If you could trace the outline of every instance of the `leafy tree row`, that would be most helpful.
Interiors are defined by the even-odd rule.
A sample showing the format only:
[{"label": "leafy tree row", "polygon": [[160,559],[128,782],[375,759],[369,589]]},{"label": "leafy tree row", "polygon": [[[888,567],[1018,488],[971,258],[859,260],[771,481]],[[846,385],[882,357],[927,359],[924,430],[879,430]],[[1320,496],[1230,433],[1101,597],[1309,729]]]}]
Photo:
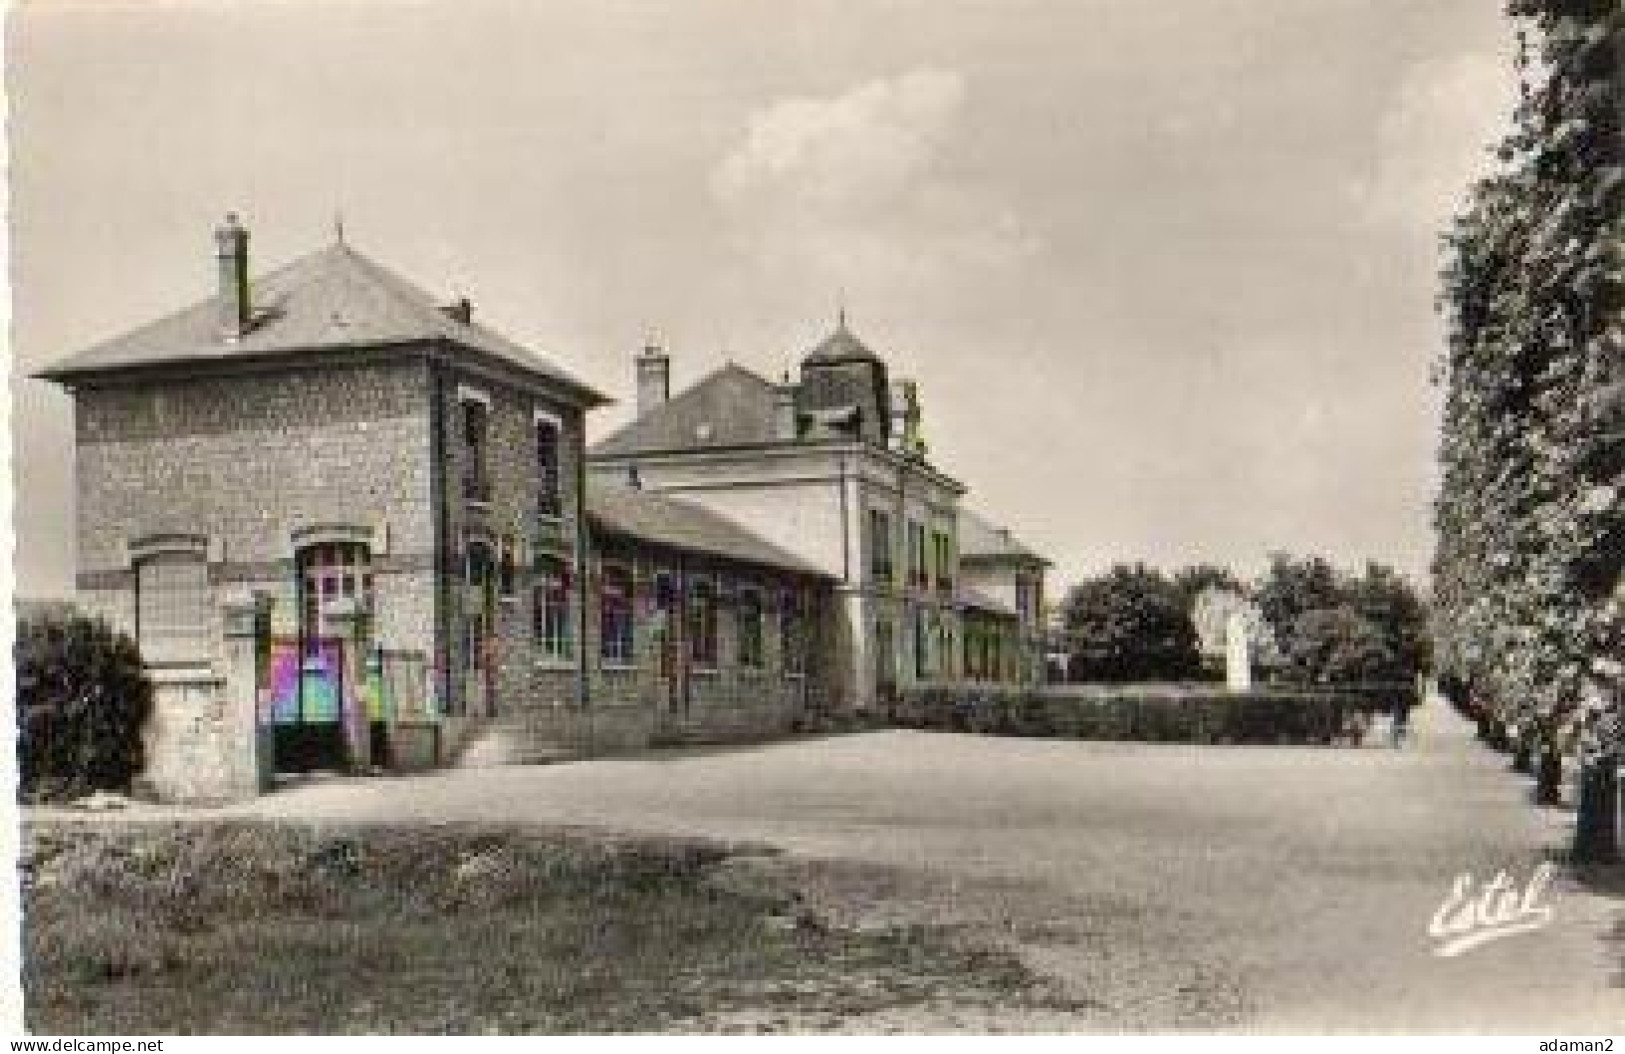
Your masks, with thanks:
[{"label": "leafy tree row", "polygon": [[1625,341],[1621,313],[1625,274],[1620,255],[1625,185],[1621,154],[1625,25],[1621,0],[1512,0],[1507,9],[1517,25],[1520,95],[1508,133],[1495,148],[1492,170],[1470,188],[1462,211],[1445,238],[1440,301],[1450,332],[1438,373],[1445,392],[1433,576],[1440,668],[1459,703],[1480,718],[1489,736],[1541,757],[1542,792],[1555,797],[1563,756],[1578,755],[1582,766],[1580,853],[1610,855],[1610,775],[1621,754],[1622,604],[1620,573],[1625,554]]},{"label": "leafy tree row", "polygon": [[1265,575],[1255,584],[1245,583],[1231,571],[1209,565],[1186,568],[1170,576],[1141,564],[1115,566],[1107,574],[1079,583],[1068,594],[1061,609],[1068,680],[1116,682],[1192,679],[1203,674],[1197,622],[1209,611],[1248,614],[1255,659],[1274,679],[1297,684],[1341,684],[1410,681],[1428,664],[1430,651],[1427,608],[1410,584],[1389,568],[1371,563],[1358,575],[1341,572],[1320,557],[1296,558],[1277,553]]}]

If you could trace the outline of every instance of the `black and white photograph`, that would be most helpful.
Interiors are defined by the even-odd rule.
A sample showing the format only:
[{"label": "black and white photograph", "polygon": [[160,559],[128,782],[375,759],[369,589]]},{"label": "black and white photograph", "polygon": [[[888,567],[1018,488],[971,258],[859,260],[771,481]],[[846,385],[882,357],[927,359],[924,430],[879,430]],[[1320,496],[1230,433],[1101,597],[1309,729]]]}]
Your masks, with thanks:
[{"label": "black and white photograph", "polygon": [[0,1032],[60,1039],[56,1050],[186,1051],[186,1036],[1091,1037],[1523,1037],[1526,1051],[1613,1050],[1625,1016],[1625,0],[11,0],[4,38],[8,474],[3,606],[15,727],[11,976]]}]

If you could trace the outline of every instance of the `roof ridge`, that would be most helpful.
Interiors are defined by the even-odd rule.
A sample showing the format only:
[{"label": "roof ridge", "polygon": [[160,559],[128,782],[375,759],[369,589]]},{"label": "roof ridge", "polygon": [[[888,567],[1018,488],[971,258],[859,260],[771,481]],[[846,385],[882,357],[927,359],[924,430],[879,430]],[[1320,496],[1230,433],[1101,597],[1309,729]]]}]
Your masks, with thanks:
[{"label": "roof ridge", "polygon": [[168,313],[84,347],[41,368],[33,376],[58,382],[78,374],[166,363],[224,361],[247,356],[416,342],[448,342],[474,353],[487,355],[564,385],[594,404],[608,401],[551,359],[485,326],[464,322],[447,314],[438,296],[345,241],[336,241],[297,256],[250,278],[252,318],[238,341],[221,341],[216,316],[218,289]]}]

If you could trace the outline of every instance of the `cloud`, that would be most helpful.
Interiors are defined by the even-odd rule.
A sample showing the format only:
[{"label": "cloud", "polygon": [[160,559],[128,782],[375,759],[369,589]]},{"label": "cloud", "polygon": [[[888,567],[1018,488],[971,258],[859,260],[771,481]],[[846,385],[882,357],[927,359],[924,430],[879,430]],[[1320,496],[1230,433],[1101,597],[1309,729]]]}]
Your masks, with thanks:
[{"label": "cloud", "polygon": [[939,280],[964,271],[1007,266],[1033,253],[1038,243],[1016,212],[988,190],[950,172],[947,162],[963,137],[966,83],[958,72],[918,70],[865,83],[835,97],[780,100],[753,114],[742,141],[715,166],[710,185],[742,249],[757,263],[812,283],[873,285]]},{"label": "cloud", "polygon": [[1416,228],[1431,232],[1442,228],[1458,206],[1469,183],[1489,167],[1487,151],[1505,130],[1515,97],[1509,59],[1501,55],[1475,54],[1421,63],[1401,81],[1379,126],[1371,178],[1352,187],[1364,218],[1375,224]]}]

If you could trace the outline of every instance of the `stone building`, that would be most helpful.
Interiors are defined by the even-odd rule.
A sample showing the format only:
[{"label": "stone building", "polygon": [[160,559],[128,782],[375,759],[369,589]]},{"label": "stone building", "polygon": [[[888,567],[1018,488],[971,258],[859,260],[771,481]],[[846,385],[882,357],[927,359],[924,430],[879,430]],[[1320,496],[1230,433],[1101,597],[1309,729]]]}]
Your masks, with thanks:
[{"label": "stone building", "polygon": [[[602,591],[619,587],[618,573],[592,552],[584,488],[583,415],[606,399],[547,360],[477,324],[467,300],[440,302],[340,241],[250,281],[247,231],[230,217],[216,233],[217,291],[189,308],[72,356],[39,374],[70,389],[74,401],[79,604],[135,637],[160,689],[153,733],[153,781],[170,797],[212,796],[209,786],[237,788],[264,777],[212,771],[227,718],[228,612],[252,605],[260,638],[251,697],[267,732],[259,768],[440,762],[456,755],[471,732],[536,726],[531,713],[642,699],[653,688],[622,672],[606,650]],[[817,610],[816,572],[704,514],[670,503],[668,525],[623,514],[652,502],[606,497],[598,521],[616,554],[633,549],[634,601],[665,567],[636,549],[643,529],[682,589],[708,573],[714,594],[693,586],[699,600],[763,596],[763,611]],[[675,722],[686,727],[714,711],[721,674],[696,672],[685,681]],[[797,683],[763,696],[777,706],[807,695]],[[719,630],[711,647],[737,648],[732,635]],[[789,717],[776,711],[763,730],[783,728]]]},{"label": "stone building", "polygon": [[1014,542],[1009,552],[983,543],[998,531],[959,507],[964,487],[927,460],[917,394],[844,324],[800,361],[798,381],[775,384],[733,365],[671,399],[666,355],[650,348],[637,358],[639,417],[587,453],[584,415],[607,400],[552,362],[477,324],[468,299],[437,299],[338,240],[277,270],[251,279],[248,232],[230,216],[215,234],[216,291],[188,308],[60,361],[39,375],[67,387],[74,400],[79,606],[134,636],[158,688],[147,781],[166,798],[219,798],[254,792],[276,771],[521,761],[670,742],[775,735],[831,712],[874,707],[913,686],[1024,680],[1045,562]]},{"label": "stone building", "polygon": [[[796,379],[775,383],[731,362],[675,396],[670,393],[670,359],[659,347],[646,347],[636,358],[637,418],[589,450],[589,480],[618,479],[635,472],[645,489],[684,498],[738,522],[831,578],[833,595],[827,690],[834,706],[876,710],[908,688],[957,684],[973,662],[978,680],[1016,682],[1042,677],[1042,647],[1038,624],[1045,561],[1020,546],[1008,552],[981,549],[992,528],[972,518],[977,548],[967,555],[960,540],[966,514],[959,503],[967,488],[929,461],[916,385],[890,376],[887,363],[853,334],[842,313],[833,332],[801,358]],[[1005,642],[996,664],[985,663],[984,642]],[[966,570],[986,587],[967,586]]]}]

